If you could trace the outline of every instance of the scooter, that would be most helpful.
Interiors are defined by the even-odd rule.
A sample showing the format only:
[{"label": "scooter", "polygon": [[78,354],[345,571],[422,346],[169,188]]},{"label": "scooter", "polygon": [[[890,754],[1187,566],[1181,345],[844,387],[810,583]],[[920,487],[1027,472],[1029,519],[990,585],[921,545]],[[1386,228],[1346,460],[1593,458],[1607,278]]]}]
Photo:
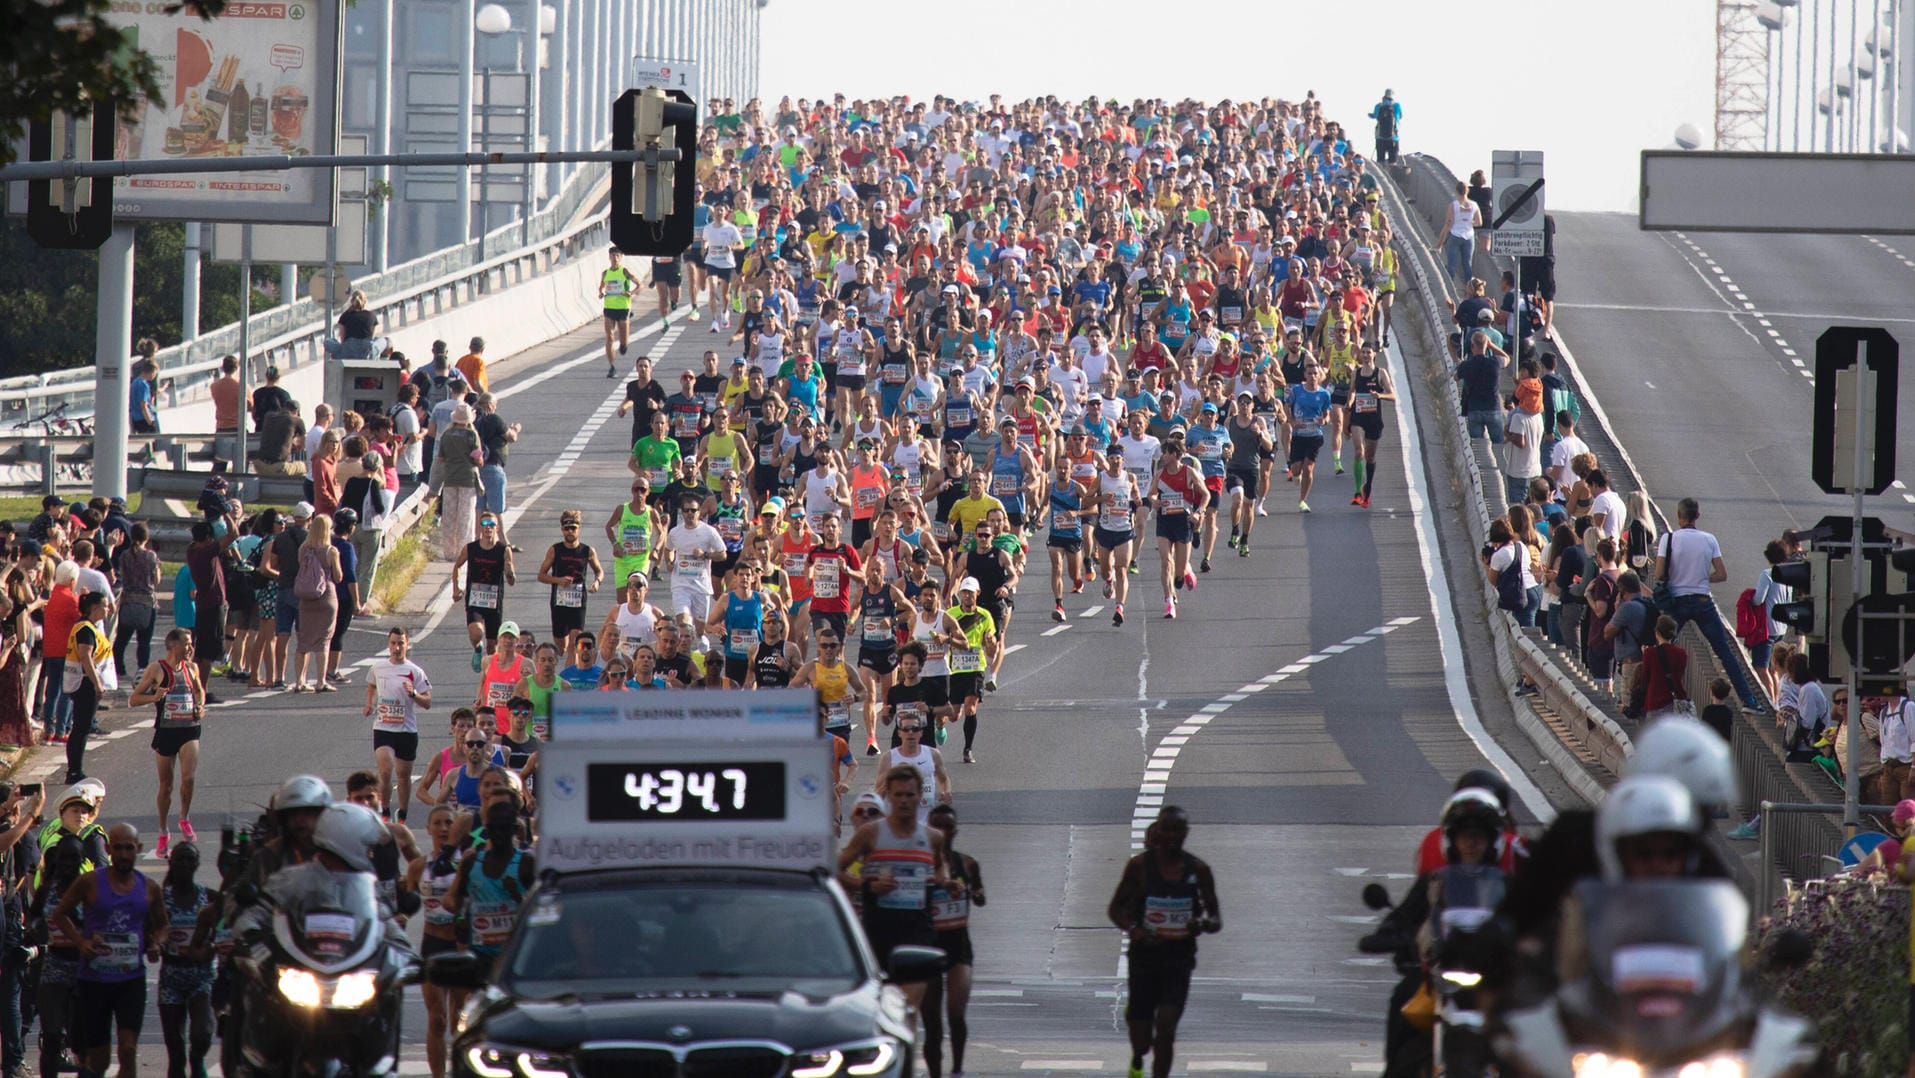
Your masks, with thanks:
[{"label": "scooter", "polygon": [[[1585,879],[1573,892],[1584,925],[1580,940],[1564,940],[1557,962],[1567,973],[1552,995],[1532,1005],[1500,1014],[1497,1055],[1512,1074],[1528,1078],[1797,1078],[1821,1072],[1812,1022],[1760,999],[1742,964],[1750,908],[1731,881],[1692,878],[1611,883]],[[1801,965],[1813,947],[1799,935],[1778,941],[1767,958],[1777,966]]]}]

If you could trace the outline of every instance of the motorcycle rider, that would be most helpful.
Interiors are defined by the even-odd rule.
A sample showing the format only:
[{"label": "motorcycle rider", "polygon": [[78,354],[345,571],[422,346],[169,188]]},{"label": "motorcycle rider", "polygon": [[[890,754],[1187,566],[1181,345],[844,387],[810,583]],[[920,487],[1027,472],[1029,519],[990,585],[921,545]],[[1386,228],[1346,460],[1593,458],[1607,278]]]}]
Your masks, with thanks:
[{"label": "motorcycle rider", "polygon": [[1403,977],[1392,994],[1387,1011],[1384,1078],[1409,1078],[1427,1073],[1433,1049],[1431,1030],[1420,1029],[1403,1014],[1402,1007],[1414,997],[1428,980],[1429,918],[1441,908],[1442,894],[1438,871],[1446,865],[1494,865],[1500,862],[1506,821],[1503,806],[1491,791],[1478,787],[1465,787],[1447,799],[1438,829],[1444,844],[1444,862],[1431,871],[1420,873],[1400,903],[1390,910],[1377,930],[1360,940],[1360,951],[1395,954]]},{"label": "motorcycle rider", "polygon": [[[1511,793],[1507,781],[1496,771],[1484,767],[1463,772],[1453,787],[1454,794],[1473,789],[1489,792],[1503,811],[1504,822],[1496,843],[1496,864],[1506,874],[1514,873],[1528,854],[1527,846],[1515,826],[1511,813]],[[1430,829],[1418,849],[1415,872],[1418,877],[1437,870],[1447,863],[1446,848],[1448,841],[1440,824]]]},{"label": "motorcycle rider", "polygon": [[314,834],[321,813],[334,802],[330,789],[324,780],[315,775],[303,774],[288,778],[274,795],[268,810],[278,834],[255,850],[237,886],[228,891],[227,916],[229,923],[237,916],[243,897],[256,895],[260,887],[282,866],[307,863],[317,855]]}]

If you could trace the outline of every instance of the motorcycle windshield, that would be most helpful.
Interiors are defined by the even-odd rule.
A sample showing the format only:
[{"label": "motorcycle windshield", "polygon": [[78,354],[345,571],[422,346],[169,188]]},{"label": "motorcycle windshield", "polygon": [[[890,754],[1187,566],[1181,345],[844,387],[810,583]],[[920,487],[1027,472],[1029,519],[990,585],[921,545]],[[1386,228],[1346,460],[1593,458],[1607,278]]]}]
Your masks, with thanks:
[{"label": "motorcycle windshield", "polygon": [[1488,921],[1502,901],[1506,881],[1504,873],[1494,866],[1448,865],[1438,871],[1442,907],[1438,915],[1437,931],[1440,938],[1454,932],[1474,932]]},{"label": "motorcycle windshield", "polygon": [[281,869],[268,881],[267,894],[284,920],[290,945],[321,967],[334,965],[361,950],[371,935],[382,928],[375,878],[371,873],[344,873],[331,871],[316,862]]},{"label": "motorcycle windshield", "polygon": [[1739,1017],[1742,990],[1741,955],[1749,913],[1747,902],[1733,883],[1721,880],[1682,879],[1605,884],[1587,880],[1576,889],[1584,912],[1588,971],[1576,1024],[1598,1030],[1601,1039],[1643,1061],[1682,1058],[1685,1047],[1709,1040]]}]

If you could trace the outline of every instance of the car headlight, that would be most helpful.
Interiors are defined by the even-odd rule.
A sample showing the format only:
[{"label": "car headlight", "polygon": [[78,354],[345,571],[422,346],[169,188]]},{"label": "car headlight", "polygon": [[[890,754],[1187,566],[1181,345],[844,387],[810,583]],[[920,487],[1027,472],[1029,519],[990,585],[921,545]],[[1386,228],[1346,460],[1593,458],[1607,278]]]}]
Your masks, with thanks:
[{"label": "car headlight", "polygon": [[287,1000],[297,1006],[316,1009],[322,1005],[321,988],[317,978],[307,970],[287,967],[279,970],[277,982],[280,993]]},{"label": "car headlight", "polygon": [[375,998],[377,987],[377,975],[371,971],[358,971],[341,977],[334,988],[329,1006],[334,1008],[351,1009],[363,1006]]},{"label": "car headlight", "polygon": [[1600,1052],[1577,1054],[1572,1060],[1574,1078],[1643,1078],[1644,1071],[1638,1063],[1625,1057],[1612,1057]]},{"label": "car headlight", "polygon": [[791,1078],[835,1078],[840,1074],[862,1078],[883,1074],[891,1068],[899,1056],[899,1043],[892,1038],[882,1037],[873,1040],[820,1049],[794,1057]]},{"label": "car headlight", "polygon": [[1678,1078],[1745,1078],[1746,1070],[1741,1059],[1737,1056],[1723,1055],[1706,1060],[1692,1062],[1685,1065],[1678,1071]]},{"label": "car headlight", "polygon": [[473,1046],[465,1050],[465,1060],[469,1068],[481,1078],[570,1078],[571,1070],[566,1057],[560,1054],[524,1050],[512,1047],[488,1043]]}]

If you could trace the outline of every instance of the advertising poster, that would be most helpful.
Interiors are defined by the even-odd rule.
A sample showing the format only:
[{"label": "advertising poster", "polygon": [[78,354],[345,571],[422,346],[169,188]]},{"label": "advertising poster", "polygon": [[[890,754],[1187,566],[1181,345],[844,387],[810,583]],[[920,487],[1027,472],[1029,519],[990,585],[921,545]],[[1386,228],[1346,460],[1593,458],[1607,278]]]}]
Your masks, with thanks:
[{"label": "advertising poster", "polygon": [[[116,137],[116,159],[192,160],[333,153],[337,131],[341,26],[340,0],[232,0],[218,18],[207,20],[188,10],[169,15],[162,0],[114,0],[109,17],[135,34],[135,44],[154,59],[164,96],[160,103],[142,101],[122,113]],[[277,171],[133,176],[116,179],[115,214],[130,219],[331,224],[333,175],[327,168]]]}]

